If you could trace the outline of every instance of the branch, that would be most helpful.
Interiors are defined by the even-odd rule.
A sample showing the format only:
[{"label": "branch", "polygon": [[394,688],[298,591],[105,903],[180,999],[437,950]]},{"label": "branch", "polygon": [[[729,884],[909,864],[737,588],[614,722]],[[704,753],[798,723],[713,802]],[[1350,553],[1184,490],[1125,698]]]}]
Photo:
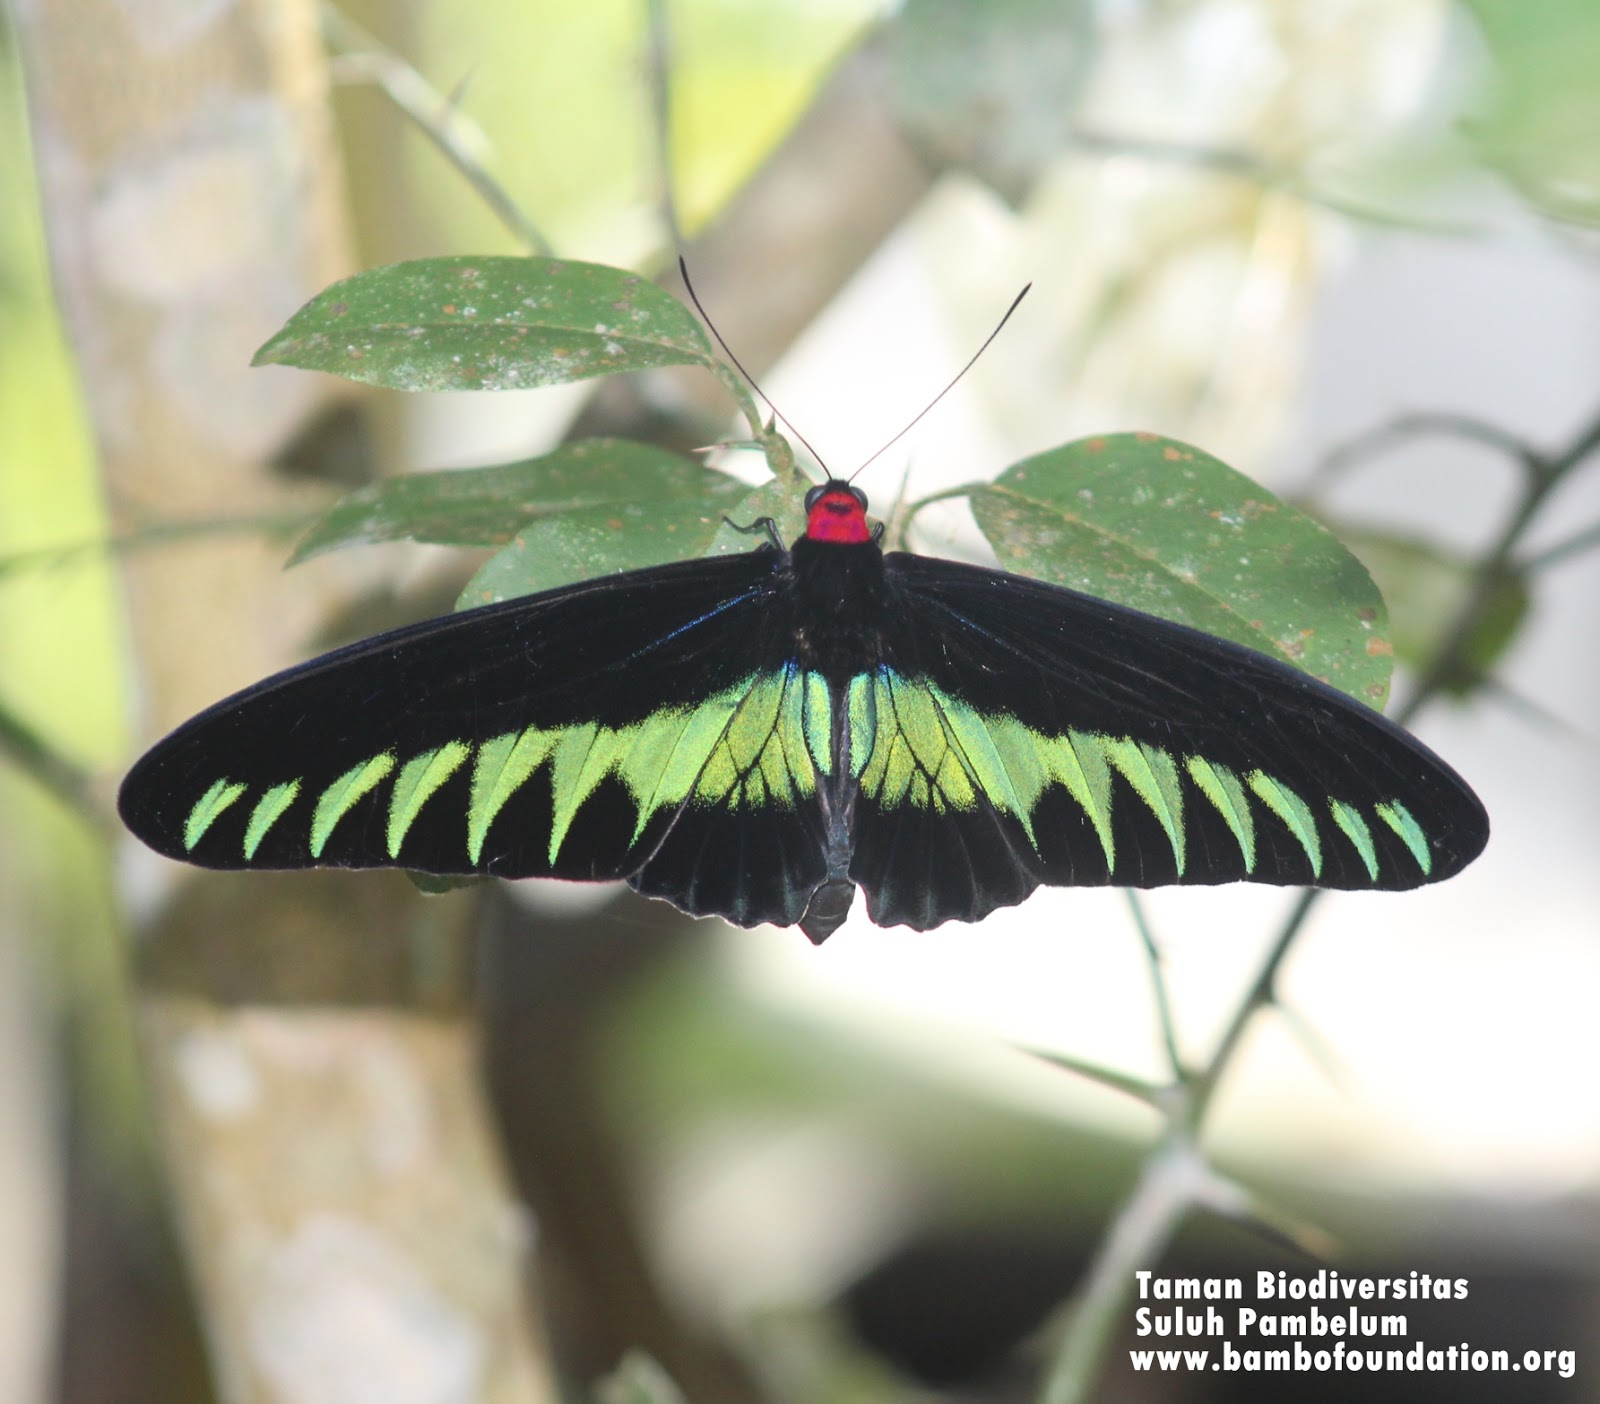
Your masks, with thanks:
[{"label": "branch", "polygon": [[95,797],[90,773],[57,750],[31,727],[4,706],[0,706],[0,755],[9,760],[85,821],[98,828],[104,828],[105,816]]},{"label": "branch", "polygon": [[151,524],[130,531],[62,545],[30,549],[0,556],[0,581],[6,576],[67,565],[81,558],[103,555],[116,557],[185,540],[206,539],[229,534],[293,537],[318,519],[320,512],[286,511],[235,516],[221,516]]},{"label": "branch", "polygon": [[1160,1256],[1175,1235],[1209,1173],[1192,1139],[1174,1124],[1147,1159],[1136,1186],[1119,1211],[1090,1268],[1084,1287],[1075,1302],[1066,1336],[1051,1366],[1040,1404],[1086,1404],[1133,1293],[1135,1272]]},{"label": "branch", "polygon": [[670,247],[680,251],[685,244],[677,202],[672,147],[672,39],[665,0],[646,0],[647,34],[646,69],[652,121],[652,135],[656,160],[657,200],[659,213]]},{"label": "branch", "polygon": [[1269,190],[1286,192],[1310,204],[1364,223],[1437,236],[1464,237],[1483,233],[1482,226],[1464,221],[1432,219],[1376,208],[1313,186],[1303,171],[1291,165],[1278,163],[1245,148],[1211,147],[1140,138],[1124,134],[1079,127],[1069,138],[1072,144],[1089,151],[1199,168],[1238,176]]},{"label": "branch", "polygon": [[491,147],[487,136],[459,107],[460,89],[448,95],[440,93],[414,68],[330,3],[322,6],[322,30],[335,55],[330,66],[335,81],[375,84],[442,154],[514,236],[534,256],[551,256],[553,246],[487,168],[486,159]]},{"label": "branch", "polygon": [[1501,451],[1525,466],[1538,461],[1537,452],[1523,440],[1496,425],[1468,416],[1451,413],[1417,412],[1402,415],[1339,444],[1326,453],[1312,469],[1312,482],[1325,485],[1342,477],[1351,469],[1395,444],[1430,435],[1450,436],[1474,440]]},{"label": "branch", "polygon": [[1188,1077],[1178,1047],[1176,1030],[1163,968],[1162,957],[1147,919],[1143,904],[1136,890],[1126,888],[1125,896],[1141,940],[1149,971],[1169,1069],[1175,1081],[1182,1086]]}]

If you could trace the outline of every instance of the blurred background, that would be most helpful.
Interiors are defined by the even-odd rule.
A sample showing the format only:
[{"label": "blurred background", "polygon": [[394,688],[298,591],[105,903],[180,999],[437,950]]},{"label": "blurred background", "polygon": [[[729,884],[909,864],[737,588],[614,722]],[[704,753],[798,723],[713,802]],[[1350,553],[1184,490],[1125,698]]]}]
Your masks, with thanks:
[{"label": "blurred background", "polygon": [[[732,411],[710,380],[665,373],[535,392],[401,397],[247,362],[292,310],[336,276],[401,257],[526,251],[495,205],[508,200],[554,252],[663,276],[680,242],[720,332],[833,469],[848,472],[927,404],[1028,280],[1034,292],[959,389],[861,480],[877,506],[993,475],[1020,457],[1088,433],[1145,428],[1192,441],[1321,515],[1363,556],[1390,598],[1403,698],[1475,601],[1467,649],[1415,729],[1479,790],[1495,828],[1483,859],[1441,888],[1321,901],[1282,968],[1281,1006],[1256,1015],[1203,1128],[1208,1160],[1341,1245],[1342,1271],[1428,1270],[1472,1279],[1473,1294],[1415,1330],[1487,1348],[1579,1347],[1577,1378],[1369,1377],[1364,1398],[1600,1399],[1592,1365],[1600,1255],[1600,920],[1600,650],[1600,20],[1589,0],[907,0],[442,3],[127,7],[18,3],[0,15],[0,1016],[0,1399],[34,1401],[577,1399],[626,1359],[647,1356],[615,1398],[1031,1399],[1060,1317],[1161,1130],[1149,1105],[1035,1056],[1040,1050],[1156,1084],[1170,1075],[1137,929],[1119,893],[1049,891],[976,927],[878,931],[857,915],[820,949],[795,931],[721,929],[614,891],[536,883],[422,899],[399,877],[178,876],[116,831],[114,785],[138,747],[204,704],[326,644],[445,609],[474,562],[436,548],[383,546],[279,570],[305,515],[373,475],[519,460],[578,434],[625,434],[686,447],[728,436]],[[1203,1066],[1287,917],[1294,894],[1231,887],[1149,897],[1184,1061]],[[1164,1258],[1175,1272],[1309,1268],[1283,1241],[1200,1212]],[[1281,1398],[1245,1377],[1133,1374],[1120,1347],[1098,1373],[1097,1400]],[[920,517],[925,550],[982,558],[964,507]],[[1296,1397],[1348,1397],[1331,1376]]]}]

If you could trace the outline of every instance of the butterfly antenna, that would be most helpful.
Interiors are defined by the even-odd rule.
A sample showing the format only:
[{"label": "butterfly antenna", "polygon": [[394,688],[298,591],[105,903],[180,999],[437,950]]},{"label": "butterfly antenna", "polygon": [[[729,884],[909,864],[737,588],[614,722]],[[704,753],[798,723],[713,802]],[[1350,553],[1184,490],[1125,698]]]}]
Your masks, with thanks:
[{"label": "butterfly antenna", "polygon": [[692,284],[685,259],[681,254],[678,261],[681,275],[693,305],[721,348],[735,367],[761,399],[767,404],[773,415],[784,423],[812,455],[825,474],[831,479],[832,475],[821,456],[787,416],[783,414],[742,364],[724,339],[702,304]]},{"label": "butterfly antenna", "polygon": [[998,335],[1031,288],[1031,281],[1017,295],[994,329],[970,359],[952,379],[919,413],[885,444],[862,463],[848,481],[853,481],[862,471],[908,433],[967,373]]}]

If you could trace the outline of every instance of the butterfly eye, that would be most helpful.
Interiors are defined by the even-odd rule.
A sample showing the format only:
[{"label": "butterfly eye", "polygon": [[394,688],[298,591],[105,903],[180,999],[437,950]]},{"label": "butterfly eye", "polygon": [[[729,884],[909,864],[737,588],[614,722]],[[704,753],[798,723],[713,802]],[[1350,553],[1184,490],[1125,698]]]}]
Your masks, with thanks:
[{"label": "butterfly eye", "polygon": [[[808,491],[804,500],[804,510],[809,513],[825,496],[838,496],[844,493],[850,494],[864,511],[868,505],[868,499],[862,490],[850,484],[837,480],[831,480],[814,487]],[[842,508],[835,507],[836,512]]]}]

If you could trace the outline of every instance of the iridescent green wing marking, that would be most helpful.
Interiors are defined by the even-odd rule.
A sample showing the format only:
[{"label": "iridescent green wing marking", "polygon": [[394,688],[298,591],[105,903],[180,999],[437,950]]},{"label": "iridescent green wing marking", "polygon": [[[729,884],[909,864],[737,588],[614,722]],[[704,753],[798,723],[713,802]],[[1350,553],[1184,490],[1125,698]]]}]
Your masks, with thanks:
[{"label": "iridescent green wing marking", "polygon": [[630,879],[696,912],[716,912],[743,923],[797,921],[823,871],[816,785],[828,766],[829,706],[826,690],[793,663],[783,610],[773,608],[778,552],[764,549],[745,556],[667,566],[459,614],[372,639],[277,676],[220,703],[159,743],[130,773],[119,800],[123,818],[140,839],[172,857],[215,867],[400,866],[433,873]]},{"label": "iridescent green wing marking", "polygon": [[1239,880],[1363,889],[1405,889],[1450,876],[1477,855],[1487,838],[1487,818],[1470,788],[1419,742],[1360,703],[1260,654],[1159,619],[1042,583],[944,561],[891,554],[885,561],[894,637],[882,663],[853,680],[849,692],[851,770],[857,779],[851,876],[865,891],[874,921],[922,928],[1020,901],[1038,885],[1212,884]]}]

